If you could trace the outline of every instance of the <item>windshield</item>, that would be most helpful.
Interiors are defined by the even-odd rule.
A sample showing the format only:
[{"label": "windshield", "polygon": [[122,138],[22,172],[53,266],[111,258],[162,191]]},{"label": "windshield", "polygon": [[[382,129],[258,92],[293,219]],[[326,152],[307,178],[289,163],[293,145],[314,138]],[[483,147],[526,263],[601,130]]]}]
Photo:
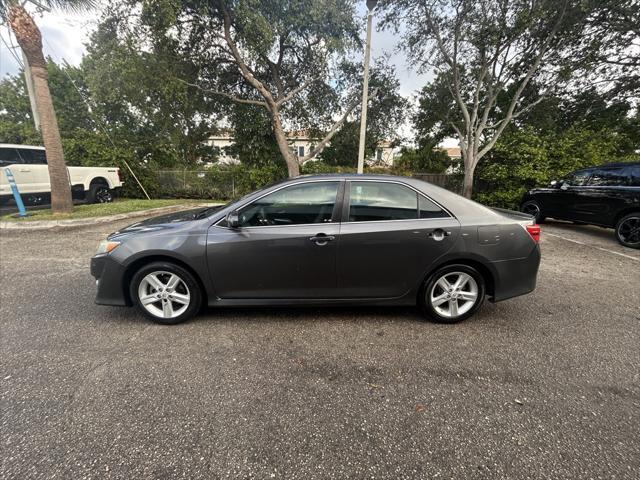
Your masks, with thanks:
[{"label": "windshield", "polygon": [[205,208],[197,213],[195,217],[197,219],[203,218],[215,212],[220,210],[225,209],[234,205],[242,202],[246,199],[254,195],[262,192],[267,190],[277,183],[281,182],[275,182],[266,186],[261,189],[251,192],[243,196],[238,199],[229,201],[229,202],[223,205],[217,205]]}]

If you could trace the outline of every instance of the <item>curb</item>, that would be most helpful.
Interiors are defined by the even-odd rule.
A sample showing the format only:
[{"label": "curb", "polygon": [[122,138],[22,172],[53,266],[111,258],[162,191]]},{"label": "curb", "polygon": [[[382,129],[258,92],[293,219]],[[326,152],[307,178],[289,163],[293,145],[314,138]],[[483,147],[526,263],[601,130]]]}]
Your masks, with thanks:
[{"label": "curb", "polygon": [[174,212],[202,207],[222,205],[218,203],[207,203],[197,204],[193,204],[182,204],[137,211],[100,217],[44,221],[27,221],[23,223],[19,221],[0,221],[0,230],[10,230],[14,231],[27,230],[39,230],[60,227],[64,228],[102,224],[127,219]]}]

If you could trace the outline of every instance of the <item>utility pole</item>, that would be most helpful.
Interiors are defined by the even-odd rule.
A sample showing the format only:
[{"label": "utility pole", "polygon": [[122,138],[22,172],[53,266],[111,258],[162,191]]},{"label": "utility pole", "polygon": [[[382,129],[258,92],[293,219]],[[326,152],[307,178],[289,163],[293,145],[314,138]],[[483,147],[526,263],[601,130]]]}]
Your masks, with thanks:
[{"label": "utility pole", "polygon": [[[34,91],[33,78],[31,74],[31,69],[26,56],[23,51],[22,54],[24,69],[25,81],[29,98],[34,124],[37,131],[40,131],[40,120],[36,104]],[[50,12],[51,10],[48,6],[44,5],[38,0],[26,0],[35,5],[37,10]]]},{"label": "utility pole", "polygon": [[363,95],[362,101],[359,146],[357,173],[362,175],[364,166],[365,147],[368,101],[369,97],[368,93],[369,75],[369,70],[371,43],[371,36],[373,16],[373,11],[377,3],[377,0],[367,0],[366,3],[368,9],[367,22],[367,31],[365,51],[364,66]]},{"label": "utility pole", "polygon": [[31,73],[31,69],[26,56],[22,51],[22,56],[23,60],[25,81],[30,102],[31,110],[34,123],[36,130],[40,131],[40,120],[36,104],[34,91],[33,80]]}]

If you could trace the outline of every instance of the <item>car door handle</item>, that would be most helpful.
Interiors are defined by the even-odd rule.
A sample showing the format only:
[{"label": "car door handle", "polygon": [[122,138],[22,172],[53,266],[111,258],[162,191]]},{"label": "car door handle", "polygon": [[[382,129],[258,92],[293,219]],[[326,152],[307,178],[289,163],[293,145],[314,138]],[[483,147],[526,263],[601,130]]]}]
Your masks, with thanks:
[{"label": "car door handle", "polygon": [[446,237],[451,235],[451,231],[446,231],[442,229],[436,229],[434,230],[428,234],[429,237],[436,241],[440,241],[444,239]]},{"label": "car door handle", "polygon": [[20,172],[29,172],[32,170],[28,169],[19,169]]},{"label": "car door handle", "polygon": [[335,240],[335,236],[332,235],[318,234],[317,235],[310,237],[309,240],[316,243],[317,245],[321,246],[325,245],[330,241],[331,241]]}]

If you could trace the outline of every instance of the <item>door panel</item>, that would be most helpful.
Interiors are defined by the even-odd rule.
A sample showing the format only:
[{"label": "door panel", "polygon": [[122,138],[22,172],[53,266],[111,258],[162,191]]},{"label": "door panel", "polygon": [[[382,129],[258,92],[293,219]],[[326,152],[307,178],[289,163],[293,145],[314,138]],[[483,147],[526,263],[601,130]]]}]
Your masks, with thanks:
[{"label": "door panel", "polygon": [[51,186],[47,162],[44,150],[32,150],[32,160],[30,166],[32,170],[33,174],[34,187],[36,192],[50,192]]},{"label": "door panel", "polygon": [[575,220],[590,223],[605,225],[613,225],[616,213],[626,206],[627,195],[619,187],[625,187],[628,181],[623,168],[600,168],[593,171],[586,186],[581,187],[575,202]]},{"label": "door panel", "polygon": [[220,298],[280,299],[285,298],[329,298],[337,296],[336,269],[336,253],[339,231],[337,198],[342,195],[341,181],[307,181],[277,189],[257,199],[236,211],[239,224],[237,228],[227,228],[226,224],[210,227],[207,242],[207,258],[214,289]]},{"label": "door panel", "polygon": [[[454,244],[459,232],[459,224],[455,218],[438,218],[419,220],[346,223],[341,226],[338,247],[338,287],[342,296],[348,298],[398,297],[405,294],[419,283],[423,274],[434,261],[449,250]],[[446,236],[440,237],[439,232],[444,230]]]},{"label": "door panel", "polygon": [[[28,164],[23,155],[19,154],[18,149],[6,147],[0,148],[0,164],[4,167],[9,167],[14,177],[14,179],[21,194],[31,193],[35,191],[34,186],[33,173],[30,165]],[[8,183],[5,175],[3,171],[3,179],[2,177],[3,184]]]},{"label": "door panel", "polygon": [[[272,226],[232,229],[214,226],[210,228],[207,241],[207,259],[214,289],[220,298],[328,298],[336,296],[336,250],[339,224],[326,224],[299,225],[289,226]],[[310,240],[320,234],[335,237],[327,242]]]},{"label": "door panel", "polygon": [[549,208],[543,208],[545,214],[554,218],[569,220],[577,220],[578,212],[580,208],[580,204],[584,201],[584,188],[591,174],[591,170],[582,170],[568,174],[564,179],[560,180],[560,187],[554,189],[555,193],[552,193],[549,197]]},{"label": "door panel", "polygon": [[436,258],[447,252],[454,243],[459,231],[459,223],[438,205],[404,184],[387,181],[350,181],[346,190],[344,216],[347,221],[341,225],[337,256],[338,287],[343,298],[374,298],[402,296],[418,285],[423,274]]}]

